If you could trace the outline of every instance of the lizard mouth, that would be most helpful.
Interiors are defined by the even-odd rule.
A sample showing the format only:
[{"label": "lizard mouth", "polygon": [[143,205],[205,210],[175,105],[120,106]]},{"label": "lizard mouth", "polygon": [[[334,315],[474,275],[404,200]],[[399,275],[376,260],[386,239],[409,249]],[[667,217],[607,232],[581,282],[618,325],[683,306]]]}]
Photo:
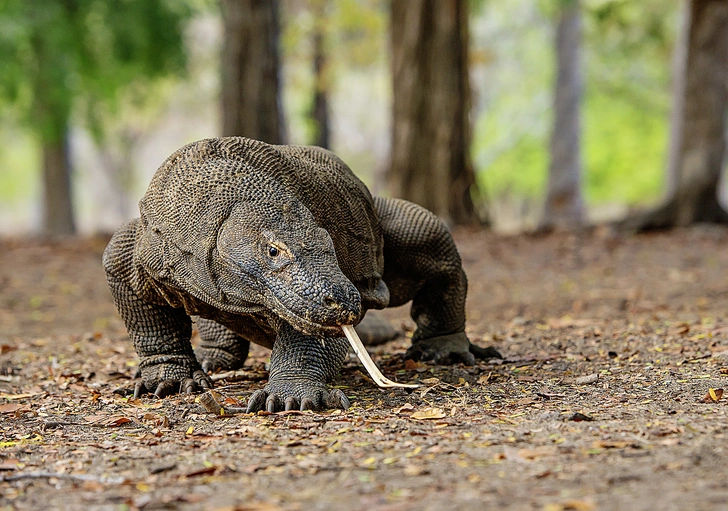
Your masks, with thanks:
[{"label": "lizard mouth", "polygon": [[278,298],[274,296],[276,307],[278,314],[296,329],[306,334],[319,336],[323,334],[327,334],[334,337],[343,337],[341,326],[348,323],[346,322],[331,324],[326,324],[314,321],[295,312],[284,305]]}]

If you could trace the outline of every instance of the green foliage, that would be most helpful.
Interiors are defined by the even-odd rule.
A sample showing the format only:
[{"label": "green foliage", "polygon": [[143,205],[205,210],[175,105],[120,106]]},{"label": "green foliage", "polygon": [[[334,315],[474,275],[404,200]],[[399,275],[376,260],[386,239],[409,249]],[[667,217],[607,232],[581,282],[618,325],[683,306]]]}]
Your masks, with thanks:
[{"label": "green foliage", "polygon": [[[592,204],[615,202],[634,204],[659,198],[664,180],[670,101],[671,55],[677,27],[678,1],[650,0],[635,2],[624,0],[583,0],[584,34],[582,59],[585,87],[582,108],[582,154],[584,165],[584,191],[586,200]],[[473,148],[480,180],[489,196],[511,195],[538,200],[544,193],[549,160],[548,147],[550,131],[548,105],[538,101],[539,91],[551,98],[553,74],[546,69],[553,67],[553,33],[531,20],[532,32],[527,35],[515,34],[514,41],[501,42],[521,65],[517,66],[504,58],[499,61],[497,45],[492,51],[497,59],[485,70],[491,97],[476,125]],[[513,16],[519,3],[500,4],[488,2],[483,16],[503,16],[503,12],[511,10],[505,20]],[[540,0],[536,12],[552,23],[560,0]],[[519,2],[528,14],[520,13],[520,18],[539,17],[526,2]],[[541,83],[535,88],[526,86],[529,79]],[[501,87],[504,73],[511,87]]]},{"label": "green foliage", "polygon": [[499,155],[488,168],[478,174],[478,182],[488,196],[492,197],[496,196],[500,197],[517,196],[539,198],[545,188],[547,175],[546,171],[548,163],[548,151],[542,139],[526,133],[508,150]]},{"label": "green foliage", "polygon": [[[4,126],[0,130],[0,138],[3,142],[3,146],[0,152],[0,205],[10,207],[14,205],[35,192],[36,180],[30,179],[28,173],[21,170],[26,169],[40,169],[39,153],[31,138],[25,132]],[[35,172],[31,176],[35,178]]]},{"label": "green foliage", "polygon": [[644,108],[632,101],[625,100],[624,96],[594,93],[588,96],[584,111],[583,148],[585,173],[584,193],[589,203],[625,202],[631,204],[654,200],[661,194],[664,176],[667,127],[666,116],[654,110]]},{"label": "green foliage", "polygon": [[159,77],[183,72],[186,60],[183,38],[184,25],[193,13],[189,3],[165,0],[4,0],[0,4],[0,98],[6,106],[11,105],[19,116],[44,140],[52,141],[62,137],[70,116],[77,103],[84,108],[94,127],[99,128],[99,113],[105,108],[113,110],[121,91],[130,85],[149,83]]}]

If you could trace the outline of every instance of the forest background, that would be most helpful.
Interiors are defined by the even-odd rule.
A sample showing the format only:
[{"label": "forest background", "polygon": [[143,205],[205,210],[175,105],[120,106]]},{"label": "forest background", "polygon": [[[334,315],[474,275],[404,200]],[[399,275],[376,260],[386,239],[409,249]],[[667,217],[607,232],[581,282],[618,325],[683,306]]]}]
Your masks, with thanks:
[{"label": "forest background", "polygon": [[[178,147],[193,140],[223,134],[241,134],[276,142],[328,145],[377,193],[391,194],[393,119],[393,35],[406,32],[387,1],[378,0],[302,1],[267,2],[276,7],[272,39],[279,53],[274,61],[279,79],[280,139],[253,133],[235,133],[224,127],[226,50],[231,42],[229,21],[236,2],[101,2],[89,0],[67,3],[76,10],[66,12],[62,2],[42,12],[22,2],[6,1],[0,15],[2,54],[0,61],[0,234],[62,231],[69,228],[49,225],[46,187],[59,188],[44,179],[48,126],[36,97],[59,95],[68,125],[55,135],[67,153],[74,226],[83,233],[108,232],[136,214],[136,205],[157,166]],[[587,0],[583,2],[516,0],[463,2],[465,25],[458,26],[467,48],[466,147],[477,183],[471,192],[477,216],[499,230],[527,230],[542,224],[550,163],[553,159],[554,99],[558,70],[558,31],[566,11],[577,12],[577,38],[570,41],[577,89],[580,188],[589,222],[623,218],[631,208],[657,203],[667,192],[670,131],[676,77],[683,72],[687,40],[679,36],[690,8],[679,1]],[[428,2],[409,2],[409,10],[427,8]],[[39,92],[45,86],[55,87],[53,95]],[[43,76],[44,66],[60,76]],[[321,139],[321,118],[326,124],[325,139]]]}]

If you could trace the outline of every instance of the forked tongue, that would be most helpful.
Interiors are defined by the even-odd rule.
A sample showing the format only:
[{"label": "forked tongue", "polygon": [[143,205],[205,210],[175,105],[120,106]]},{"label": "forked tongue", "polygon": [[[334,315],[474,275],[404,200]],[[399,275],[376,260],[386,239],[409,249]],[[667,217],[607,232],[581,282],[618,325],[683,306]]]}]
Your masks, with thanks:
[{"label": "forked tongue", "polygon": [[420,386],[416,384],[404,384],[395,382],[388,379],[381,373],[367,352],[353,326],[349,325],[345,325],[341,327],[345,334],[355,353],[366,369],[376,384],[382,387],[392,387],[415,388]]}]

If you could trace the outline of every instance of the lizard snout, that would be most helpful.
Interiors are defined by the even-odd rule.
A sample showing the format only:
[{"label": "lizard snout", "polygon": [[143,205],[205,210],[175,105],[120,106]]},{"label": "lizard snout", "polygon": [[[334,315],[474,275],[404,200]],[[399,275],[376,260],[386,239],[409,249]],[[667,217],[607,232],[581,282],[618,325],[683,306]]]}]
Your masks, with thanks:
[{"label": "lizard snout", "polygon": [[352,324],[358,319],[361,313],[361,298],[359,293],[353,284],[347,283],[334,286],[330,288],[323,298],[322,303],[327,315],[328,323],[339,325]]}]

